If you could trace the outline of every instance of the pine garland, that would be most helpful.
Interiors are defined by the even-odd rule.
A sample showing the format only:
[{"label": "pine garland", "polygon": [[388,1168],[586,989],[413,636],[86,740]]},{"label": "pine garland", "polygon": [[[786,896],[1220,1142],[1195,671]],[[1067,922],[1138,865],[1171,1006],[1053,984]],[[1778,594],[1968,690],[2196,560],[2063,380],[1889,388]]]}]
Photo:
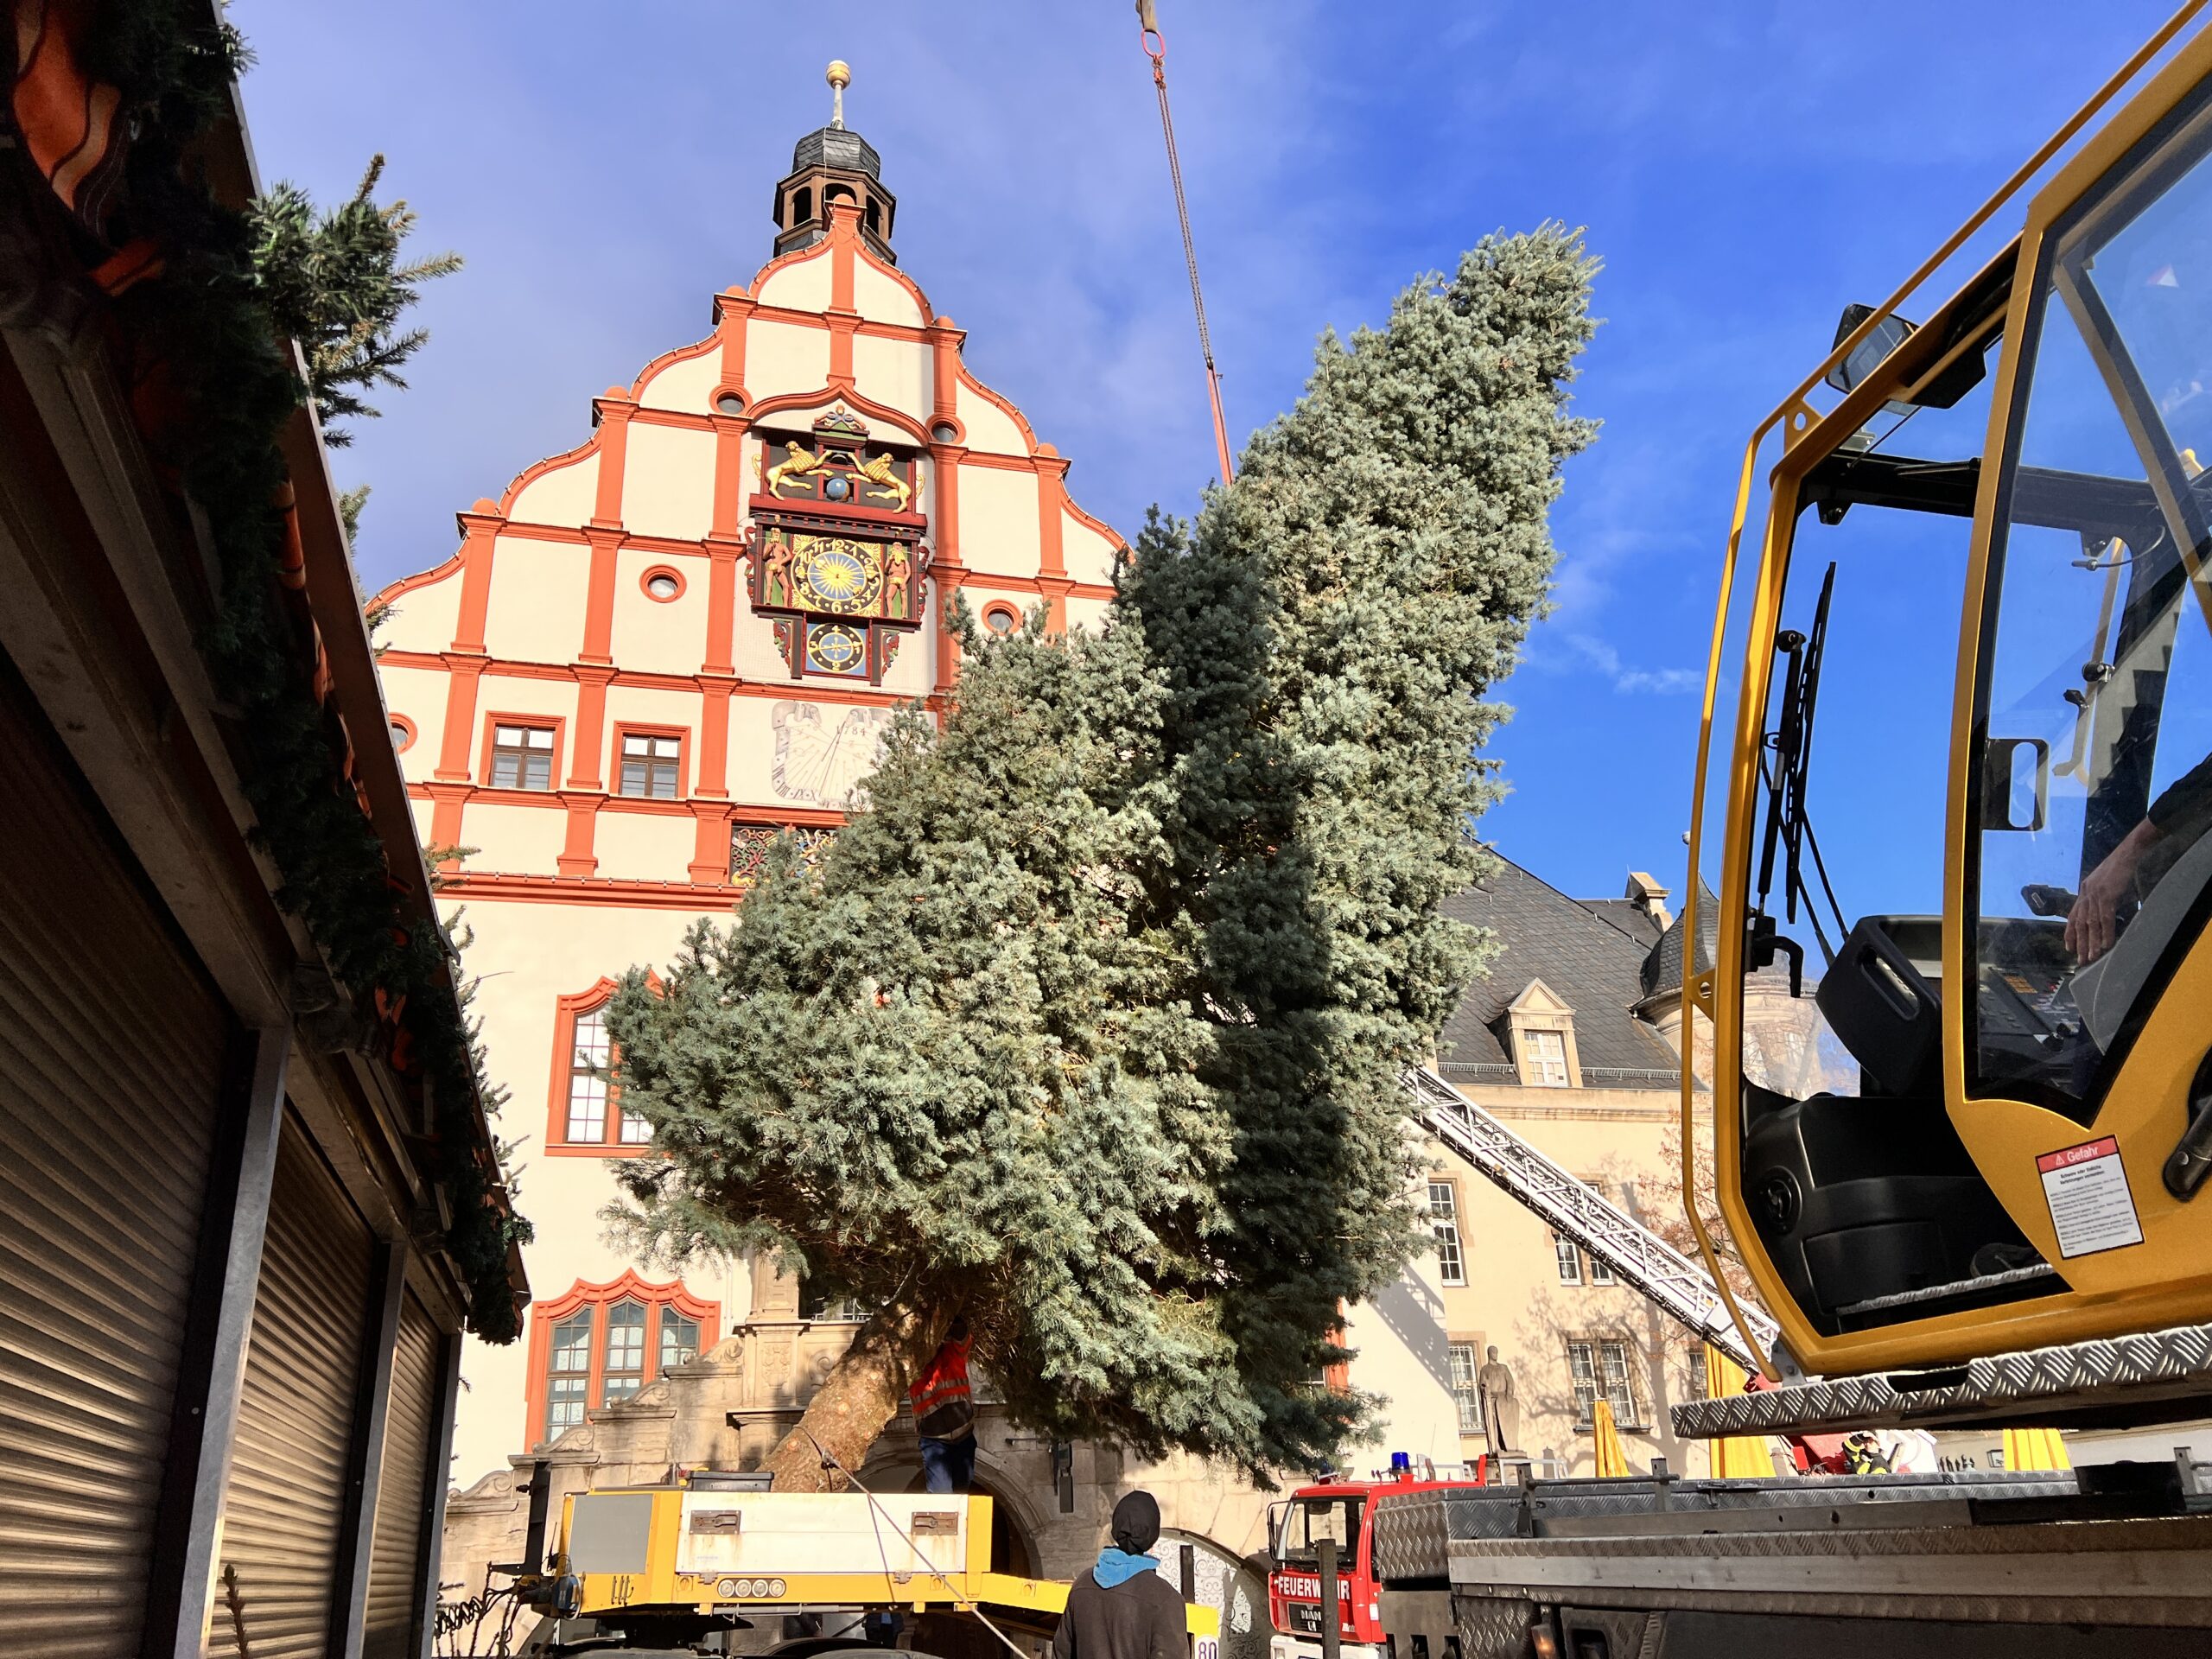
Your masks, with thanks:
[{"label": "pine garland", "polygon": [[151,237],[163,252],[162,275],[129,289],[115,301],[117,320],[136,359],[139,397],[172,411],[156,429],[156,454],[201,516],[220,571],[219,609],[201,643],[226,711],[259,838],[283,875],[276,902],[301,918],[352,995],[403,1027],[412,1048],[410,1067],[436,1103],[432,1178],[443,1190],[454,1216],[445,1243],[469,1290],[471,1331],[496,1344],[519,1334],[518,1306],[506,1275],[509,1248],[531,1237],[529,1222],[498,1208],[498,1176],[479,1153],[474,1103],[496,1103],[476,1038],[451,982],[449,946],[436,925],[410,917],[344,766],[347,734],[315,694],[313,625],[283,604],[276,575],[283,540],[282,429],[309,393],[279,347],[278,323],[255,257],[256,221],[217,203],[186,160],[197,139],[229,108],[232,83],[246,54],[241,40],[204,0],[130,0],[109,6],[86,46],[86,67],[119,90],[135,130],[109,239]]}]

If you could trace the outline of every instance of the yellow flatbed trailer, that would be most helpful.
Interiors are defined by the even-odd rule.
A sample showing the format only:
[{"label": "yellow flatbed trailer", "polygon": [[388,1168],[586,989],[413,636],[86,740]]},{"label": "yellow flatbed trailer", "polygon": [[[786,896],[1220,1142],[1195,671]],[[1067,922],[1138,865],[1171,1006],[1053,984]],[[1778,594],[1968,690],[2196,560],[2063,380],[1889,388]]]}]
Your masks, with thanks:
[{"label": "yellow flatbed trailer", "polygon": [[[571,1496],[563,1503],[553,1568],[542,1593],[563,1618],[593,1619],[656,1643],[676,1633],[737,1628],[735,1621],[835,1610],[975,1613],[995,1627],[1049,1636],[1065,1607],[1069,1584],[996,1571],[990,1557],[994,1500],[986,1495],[793,1493],[684,1484],[601,1490]],[[1219,1614],[1209,1605],[1185,1604],[1192,1659],[1216,1659]]]}]

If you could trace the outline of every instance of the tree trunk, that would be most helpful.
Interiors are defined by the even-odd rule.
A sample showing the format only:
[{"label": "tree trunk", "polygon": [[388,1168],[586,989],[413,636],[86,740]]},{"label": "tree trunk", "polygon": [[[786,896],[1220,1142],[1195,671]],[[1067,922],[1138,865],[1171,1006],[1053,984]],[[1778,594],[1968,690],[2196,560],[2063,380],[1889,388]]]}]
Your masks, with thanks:
[{"label": "tree trunk", "polygon": [[833,1491],[845,1489],[846,1478],[836,1467],[824,1467],[824,1452],[855,1475],[877,1439],[895,1417],[902,1397],[942,1344],[957,1307],[950,1303],[916,1296],[880,1306],[862,1323],[847,1351],[832,1369],[799,1419],[760,1465],[772,1475],[772,1490],[782,1491]]}]

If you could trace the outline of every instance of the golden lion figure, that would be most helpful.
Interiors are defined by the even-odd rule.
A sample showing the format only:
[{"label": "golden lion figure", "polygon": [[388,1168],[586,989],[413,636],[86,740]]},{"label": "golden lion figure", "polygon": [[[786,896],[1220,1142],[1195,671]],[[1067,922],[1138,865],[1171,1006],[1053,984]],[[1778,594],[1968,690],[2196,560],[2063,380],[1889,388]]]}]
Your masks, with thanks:
[{"label": "golden lion figure", "polygon": [[875,486],[894,493],[897,499],[894,511],[906,512],[914,493],[913,486],[896,474],[890,456],[880,454],[860,467],[860,474]]},{"label": "golden lion figure", "polygon": [[787,480],[798,478],[818,470],[823,466],[825,456],[810,451],[794,441],[790,446],[786,458],[768,470],[766,476],[766,493],[779,495],[780,484]]}]

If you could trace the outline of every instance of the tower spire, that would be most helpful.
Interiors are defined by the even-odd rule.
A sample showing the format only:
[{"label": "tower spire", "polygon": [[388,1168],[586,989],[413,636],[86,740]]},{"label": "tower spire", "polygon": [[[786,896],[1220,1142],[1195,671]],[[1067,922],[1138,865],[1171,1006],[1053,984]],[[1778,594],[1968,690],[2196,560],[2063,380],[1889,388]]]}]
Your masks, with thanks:
[{"label": "tower spire", "polygon": [[831,129],[844,130],[843,105],[843,91],[851,80],[851,72],[849,65],[842,60],[834,60],[828,66],[824,77],[833,92],[833,110],[830,123]]}]

